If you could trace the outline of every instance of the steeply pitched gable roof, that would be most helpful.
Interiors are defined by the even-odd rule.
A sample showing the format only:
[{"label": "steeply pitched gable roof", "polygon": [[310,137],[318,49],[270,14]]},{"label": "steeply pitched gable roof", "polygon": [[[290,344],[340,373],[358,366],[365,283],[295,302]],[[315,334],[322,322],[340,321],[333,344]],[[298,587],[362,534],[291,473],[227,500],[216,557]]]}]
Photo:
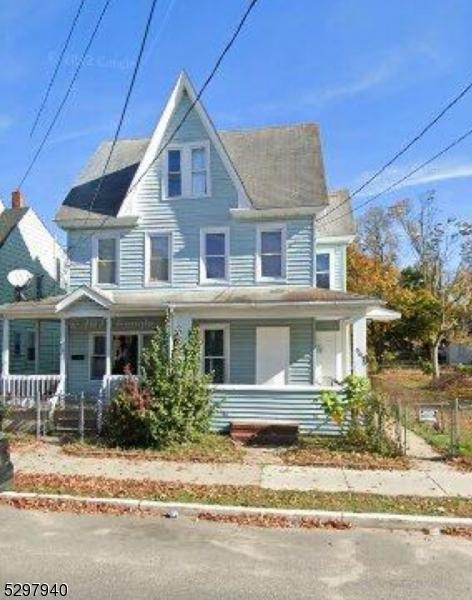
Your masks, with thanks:
[{"label": "steeply pitched gable roof", "polygon": [[12,208],[3,210],[0,214],[0,248],[5,242],[10,234],[15,228],[29,209],[29,207],[25,207],[21,208]]},{"label": "steeply pitched gable roof", "polygon": [[[327,200],[327,195],[318,129],[313,123],[296,125],[247,130],[217,132],[249,196],[254,208],[259,209],[323,205]],[[94,196],[111,145],[110,141],[103,142],[89,160],[55,216],[57,220],[88,218],[108,216],[113,217],[117,215],[141,160],[149,144],[150,138],[121,140],[117,143],[99,194],[93,208],[93,214],[87,211]]]}]

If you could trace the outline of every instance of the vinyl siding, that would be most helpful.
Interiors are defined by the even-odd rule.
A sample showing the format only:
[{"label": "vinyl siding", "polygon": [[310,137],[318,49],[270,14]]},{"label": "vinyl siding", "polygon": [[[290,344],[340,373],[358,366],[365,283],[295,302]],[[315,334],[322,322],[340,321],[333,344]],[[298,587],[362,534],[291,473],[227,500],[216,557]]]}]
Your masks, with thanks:
[{"label": "vinyl siding", "polygon": [[307,433],[316,429],[317,433],[326,434],[334,434],[339,433],[339,427],[332,422],[326,422],[326,417],[320,399],[321,392],[312,390],[292,391],[244,390],[215,390],[213,394],[216,409],[212,424],[213,428],[217,431],[227,431],[231,421],[240,420],[293,421],[299,424],[301,432]]},{"label": "vinyl siding", "polygon": [[[92,318],[82,319],[78,318],[69,320],[68,327],[67,377],[67,392],[74,394],[84,392],[88,394],[96,394],[100,391],[101,381],[91,381],[89,375],[90,362],[89,341],[91,333],[105,333],[105,323],[103,318]],[[159,317],[142,318],[124,317],[112,318],[112,333],[118,332],[138,333],[151,332],[159,325],[163,323],[163,319]],[[72,359],[73,354],[76,358]]]},{"label": "vinyl siding", "polygon": [[[172,286],[181,289],[199,286],[200,242],[200,230],[209,227],[227,227],[230,231],[230,285],[241,286],[255,285],[255,259],[257,228],[256,224],[235,222],[231,217],[229,209],[237,207],[237,191],[216,149],[210,141],[210,157],[211,197],[168,199],[162,197],[161,174],[161,158],[157,161],[143,180],[138,194],[133,203],[133,213],[140,217],[139,225],[132,229],[121,231],[120,244],[120,270],[119,285],[121,289],[134,290],[144,287],[144,255],[145,233],[154,231],[171,232],[173,240]],[[287,220],[287,285],[312,285],[313,275],[313,232],[312,219]],[[70,283],[72,289],[91,282],[91,266],[92,242],[88,232],[70,231],[68,237],[68,245],[73,248]],[[172,143],[200,141],[208,141],[208,136],[197,114],[192,111]],[[169,131],[173,131],[189,106],[189,99],[185,96],[170,123]]]},{"label": "vinyl siding", "polygon": [[312,327],[313,321],[309,319],[296,319],[292,320],[237,320],[229,321],[230,327],[230,383],[235,384],[255,384],[256,376],[256,326],[290,326],[290,347],[289,384],[311,384],[313,380],[313,353],[314,341]]}]

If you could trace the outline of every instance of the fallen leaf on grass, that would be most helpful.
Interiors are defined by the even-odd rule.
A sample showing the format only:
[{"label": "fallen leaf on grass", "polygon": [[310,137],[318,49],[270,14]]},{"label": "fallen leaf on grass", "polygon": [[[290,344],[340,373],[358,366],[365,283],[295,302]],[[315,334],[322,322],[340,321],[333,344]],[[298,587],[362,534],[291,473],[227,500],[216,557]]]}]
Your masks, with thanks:
[{"label": "fallen leaf on grass", "polygon": [[214,522],[220,522],[240,525],[243,526],[254,526],[266,528],[297,528],[320,529],[338,529],[343,530],[352,528],[352,523],[342,520],[331,519],[329,520],[322,520],[318,518],[308,517],[289,517],[284,515],[243,513],[235,514],[226,514],[207,512],[198,513],[198,519]]}]

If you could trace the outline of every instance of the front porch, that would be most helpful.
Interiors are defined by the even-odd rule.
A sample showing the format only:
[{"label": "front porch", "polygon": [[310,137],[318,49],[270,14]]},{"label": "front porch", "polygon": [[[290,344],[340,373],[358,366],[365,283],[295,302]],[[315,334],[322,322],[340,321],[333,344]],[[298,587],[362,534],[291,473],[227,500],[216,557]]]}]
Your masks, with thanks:
[{"label": "front porch", "polygon": [[[157,326],[162,325],[167,313],[172,336],[178,330],[184,337],[194,325],[200,328],[202,339],[202,369],[214,377],[214,396],[217,406],[214,422],[215,430],[225,430],[232,420],[251,420],[296,421],[304,431],[320,427],[327,434],[334,424],[323,424],[324,414],[319,400],[322,390],[338,388],[348,374],[365,375],[367,370],[367,319],[372,318],[394,318],[391,312],[376,306],[374,316],[371,307],[358,303],[321,302],[251,303],[245,306],[239,302],[209,303],[152,302],[156,294],[140,295],[141,307],[131,302],[115,302],[102,293],[89,289],[76,291],[60,299],[42,303],[41,310],[29,303],[18,303],[3,311],[2,364],[1,386],[3,395],[48,395],[81,394],[106,401],[125,375],[125,370],[138,374],[142,353]],[[39,320],[55,317],[59,325],[59,368],[57,373],[49,375],[39,373],[29,374],[10,373],[11,329],[13,322],[34,316]]]}]

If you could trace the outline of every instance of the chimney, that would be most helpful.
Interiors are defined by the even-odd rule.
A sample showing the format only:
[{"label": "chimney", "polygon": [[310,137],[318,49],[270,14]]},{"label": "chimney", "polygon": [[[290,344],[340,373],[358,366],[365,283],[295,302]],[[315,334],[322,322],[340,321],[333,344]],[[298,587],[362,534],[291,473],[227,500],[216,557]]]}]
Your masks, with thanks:
[{"label": "chimney", "polygon": [[12,192],[11,199],[11,207],[14,209],[19,209],[24,207],[25,205],[24,199],[20,190],[15,190]]}]

